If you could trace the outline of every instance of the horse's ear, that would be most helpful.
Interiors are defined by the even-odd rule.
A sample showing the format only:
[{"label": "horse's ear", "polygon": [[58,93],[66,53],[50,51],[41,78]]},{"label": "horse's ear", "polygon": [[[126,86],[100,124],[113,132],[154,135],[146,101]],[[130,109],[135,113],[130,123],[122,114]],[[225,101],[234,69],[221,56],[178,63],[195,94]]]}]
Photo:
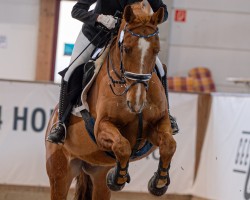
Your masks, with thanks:
[{"label": "horse's ear", "polygon": [[130,5],[129,5],[125,7],[124,14],[124,18],[127,23],[130,23],[136,18]]},{"label": "horse's ear", "polygon": [[163,7],[161,7],[152,15],[151,19],[151,23],[155,25],[157,25],[163,22],[164,16],[164,12],[165,12]]}]

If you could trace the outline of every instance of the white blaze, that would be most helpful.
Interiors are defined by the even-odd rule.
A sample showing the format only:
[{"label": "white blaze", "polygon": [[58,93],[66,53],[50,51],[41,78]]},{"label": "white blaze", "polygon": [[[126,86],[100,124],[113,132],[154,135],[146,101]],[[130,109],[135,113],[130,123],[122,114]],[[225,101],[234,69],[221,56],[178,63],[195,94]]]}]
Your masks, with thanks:
[{"label": "white blaze", "polygon": [[[138,47],[141,51],[140,68],[140,72],[138,72],[142,74],[143,72],[144,61],[147,54],[147,52],[150,46],[150,42],[146,41],[144,38],[140,38],[138,42]],[[139,102],[141,94],[141,90],[142,84],[138,84],[138,86],[136,94],[136,106],[140,106]]]},{"label": "white blaze", "polygon": [[146,41],[144,38],[140,38],[138,42],[138,47],[141,51],[141,57],[140,64],[141,68],[140,69],[140,73],[142,73],[144,62],[144,60],[146,56],[146,54],[150,46],[150,42]]}]

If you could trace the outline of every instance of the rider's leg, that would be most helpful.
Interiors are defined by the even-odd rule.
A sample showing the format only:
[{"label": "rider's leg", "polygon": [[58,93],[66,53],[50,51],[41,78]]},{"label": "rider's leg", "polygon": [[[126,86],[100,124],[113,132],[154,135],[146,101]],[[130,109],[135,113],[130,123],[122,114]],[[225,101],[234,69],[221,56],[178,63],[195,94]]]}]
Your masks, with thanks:
[{"label": "rider's leg", "polygon": [[72,106],[69,99],[67,95],[68,91],[68,82],[72,74],[77,67],[82,64],[88,62],[92,53],[95,48],[95,46],[91,44],[80,56],[80,54],[85,47],[89,44],[89,41],[83,34],[81,30],[80,33],[75,43],[75,44],[70,63],[72,63],[70,66],[61,82],[61,86],[59,104],[59,110],[58,123],[54,126],[50,132],[50,133],[47,138],[47,141],[58,144],[60,143],[63,144],[66,137],[66,131],[67,127],[68,117],[71,112]]},{"label": "rider's leg", "polygon": [[168,90],[167,73],[167,69],[164,69],[163,65],[159,59],[160,58],[156,57],[156,66],[158,70],[159,74],[161,77],[161,81],[163,85],[165,90],[168,103],[168,111],[171,124],[172,130],[173,130],[173,134],[177,134],[179,132],[179,128],[177,123],[175,119],[170,113],[169,102],[168,94]]}]

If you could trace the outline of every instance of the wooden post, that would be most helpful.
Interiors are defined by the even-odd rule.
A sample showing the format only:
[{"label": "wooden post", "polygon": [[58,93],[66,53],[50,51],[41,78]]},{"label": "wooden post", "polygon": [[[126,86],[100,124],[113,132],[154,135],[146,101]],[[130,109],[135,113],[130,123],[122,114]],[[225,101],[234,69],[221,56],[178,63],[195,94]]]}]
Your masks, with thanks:
[{"label": "wooden post", "polygon": [[200,161],[200,158],[203,145],[207,128],[210,112],[212,102],[212,98],[211,94],[207,93],[200,93],[198,97],[198,104],[197,123],[197,129],[196,148],[196,152],[195,171],[195,179],[197,174],[197,173]]},{"label": "wooden post", "polygon": [[57,39],[58,23],[60,3],[60,0],[40,0],[40,13],[39,28],[38,39],[37,56],[36,71],[36,75],[35,79],[38,81],[52,81],[54,78],[54,72],[55,58]]}]

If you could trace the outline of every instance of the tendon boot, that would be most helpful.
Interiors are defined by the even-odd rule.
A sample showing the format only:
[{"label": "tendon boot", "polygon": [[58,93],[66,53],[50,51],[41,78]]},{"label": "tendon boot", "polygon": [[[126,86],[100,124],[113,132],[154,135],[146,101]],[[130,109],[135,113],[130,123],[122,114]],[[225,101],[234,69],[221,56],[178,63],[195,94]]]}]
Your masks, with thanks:
[{"label": "tendon boot", "polygon": [[67,93],[68,83],[62,79],[61,86],[60,94],[59,107],[59,114],[58,118],[59,120],[52,128],[46,140],[52,143],[59,144],[64,144],[65,138],[66,140],[67,125],[68,117],[71,111],[72,107],[69,100],[67,96]]}]

